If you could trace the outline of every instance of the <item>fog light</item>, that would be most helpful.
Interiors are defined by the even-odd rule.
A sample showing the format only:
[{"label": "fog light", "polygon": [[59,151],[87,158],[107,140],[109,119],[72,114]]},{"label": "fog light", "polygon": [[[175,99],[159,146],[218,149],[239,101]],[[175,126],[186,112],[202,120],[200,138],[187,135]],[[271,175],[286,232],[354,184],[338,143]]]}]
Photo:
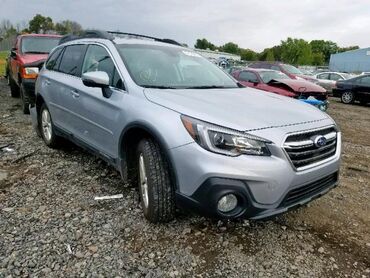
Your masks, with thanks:
[{"label": "fog light", "polygon": [[218,202],[217,209],[221,212],[226,213],[231,211],[235,209],[238,203],[237,197],[233,194],[227,194],[220,198]]}]

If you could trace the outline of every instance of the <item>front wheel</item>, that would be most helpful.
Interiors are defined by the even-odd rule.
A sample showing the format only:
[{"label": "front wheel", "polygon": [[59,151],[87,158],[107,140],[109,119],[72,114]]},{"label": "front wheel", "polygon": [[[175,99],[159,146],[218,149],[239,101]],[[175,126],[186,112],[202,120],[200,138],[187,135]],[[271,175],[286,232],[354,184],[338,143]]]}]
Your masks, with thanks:
[{"label": "front wheel", "polygon": [[23,85],[21,84],[20,88],[20,92],[21,102],[22,112],[25,114],[30,114],[29,106],[30,104],[30,98],[28,94],[25,90]]},{"label": "front wheel", "polygon": [[10,87],[11,96],[15,98],[20,96],[20,92],[19,88],[11,76],[9,72],[7,75],[8,83]]},{"label": "front wheel", "polygon": [[39,127],[41,135],[42,138],[46,145],[52,148],[56,148],[58,146],[59,138],[56,134],[55,131],[55,127],[54,127],[50,113],[46,105],[42,104],[40,111],[39,118]]},{"label": "front wheel", "polygon": [[144,139],[140,141],[137,150],[137,163],[139,188],[141,203],[145,218],[154,223],[171,221],[175,216],[175,195],[173,183],[171,181],[171,175],[169,165],[166,158],[160,149],[159,145],[153,139]]},{"label": "front wheel", "polygon": [[354,102],[354,93],[350,91],[345,91],[347,92],[342,93],[341,99],[342,103],[346,104],[350,104]]}]

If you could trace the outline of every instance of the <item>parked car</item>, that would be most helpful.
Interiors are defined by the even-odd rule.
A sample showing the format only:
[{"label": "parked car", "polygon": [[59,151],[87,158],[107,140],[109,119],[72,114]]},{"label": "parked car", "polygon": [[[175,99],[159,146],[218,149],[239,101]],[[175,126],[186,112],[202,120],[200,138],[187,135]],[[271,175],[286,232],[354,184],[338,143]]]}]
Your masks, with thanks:
[{"label": "parked car", "polygon": [[201,214],[216,218],[229,219],[243,217],[258,219],[281,213],[310,201],[324,194],[337,185],[341,148],[341,134],[333,120],[326,114],[311,106],[280,96],[242,87],[228,74],[195,52],[172,40],[114,32],[90,31],[78,39],[62,39],[63,43],[53,51],[40,72],[36,84],[36,103],[31,109],[33,125],[40,133],[46,145],[58,148],[60,137],[65,137],[95,154],[114,166],[126,180],[138,185],[144,217],[153,222],[165,222],[174,218],[176,207],[193,210]]},{"label": "parked car", "polygon": [[370,75],[361,75],[351,79],[345,80],[341,80],[336,83],[336,88],[333,88],[333,97],[340,97],[342,102],[346,104],[355,103],[353,102],[358,101],[362,104],[370,103]]},{"label": "parked car", "polygon": [[318,73],[314,76],[318,81],[318,83],[317,84],[325,88],[328,92],[332,92],[333,89],[336,85],[337,81],[342,80],[346,80],[354,77],[354,76],[347,73],[333,72],[320,72],[322,73]]},{"label": "parked car", "polygon": [[261,69],[247,68],[242,70],[233,72],[233,76],[242,84],[246,86],[286,96],[295,98],[306,99],[311,96],[318,100],[327,101],[327,94],[325,89],[320,86],[304,80],[300,80],[292,79],[284,73],[277,71],[273,70]]},{"label": "parked car", "polygon": [[32,34],[18,36],[7,60],[6,70],[6,74],[12,97],[21,97],[22,105],[22,110],[25,114],[29,114],[29,105],[34,99],[34,91],[35,81],[40,68],[41,68],[49,53],[58,43],[61,36],[55,35]]},{"label": "parked car", "polygon": [[301,79],[306,80],[317,84],[317,80],[313,77],[308,75],[303,74],[302,71],[295,67],[291,65],[278,62],[266,62],[262,61],[264,62],[259,62],[253,63],[248,66],[250,68],[259,68],[275,70],[280,71],[284,73],[290,77],[292,79],[303,80]]}]

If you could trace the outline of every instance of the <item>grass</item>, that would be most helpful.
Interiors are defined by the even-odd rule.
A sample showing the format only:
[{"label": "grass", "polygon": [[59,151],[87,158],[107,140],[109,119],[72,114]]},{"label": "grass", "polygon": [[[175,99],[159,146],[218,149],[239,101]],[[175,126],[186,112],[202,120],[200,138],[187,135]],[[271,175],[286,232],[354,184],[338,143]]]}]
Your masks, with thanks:
[{"label": "grass", "polygon": [[4,76],[5,74],[6,57],[8,56],[8,51],[0,51],[0,77]]}]

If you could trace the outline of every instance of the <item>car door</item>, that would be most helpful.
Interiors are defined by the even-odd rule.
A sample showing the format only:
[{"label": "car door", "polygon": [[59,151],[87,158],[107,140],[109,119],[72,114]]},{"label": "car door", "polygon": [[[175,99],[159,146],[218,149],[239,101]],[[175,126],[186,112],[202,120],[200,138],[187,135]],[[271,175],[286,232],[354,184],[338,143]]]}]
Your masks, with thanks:
[{"label": "car door", "polygon": [[53,120],[54,124],[70,135],[78,137],[81,131],[78,127],[79,118],[77,112],[79,109],[79,91],[78,91],[82,84],[81,75],[81,68],[83,59],[87,46],[82,44],[76,44],[72,45],[66,46],[62,54],[60,63],[57,72],[49,75],[51,86],[50,91],[52,91],[53,96],[49,103]]},{"label": "car door", "polygon": [[121,114],[125,104],[124,99],[127,94],[125,93],[121,76],[110,54],[106,48],[100,45],[93,44],[88,47],[82,67],[82,74],[87,72],[96,71],[103,71],[107,73],[110,79],[110,88],[109,86],[110,97],[104,97],[101,88],[86,87],[82,82],[78,88],[79,94],[79,108],[76,112],[79,118],[78,127],[81,131],[80,135],[82,140],[109,159],[113,159],[117,158],[117,139],[119,135],[121,125],[117,122]]},{"label": "car door", "polygon": [[357,100],[361,100],[368,101],[370,100],[370,75],[368,76],[361,77],[356,80],[355,95],[356,93],[355,97]]}]

